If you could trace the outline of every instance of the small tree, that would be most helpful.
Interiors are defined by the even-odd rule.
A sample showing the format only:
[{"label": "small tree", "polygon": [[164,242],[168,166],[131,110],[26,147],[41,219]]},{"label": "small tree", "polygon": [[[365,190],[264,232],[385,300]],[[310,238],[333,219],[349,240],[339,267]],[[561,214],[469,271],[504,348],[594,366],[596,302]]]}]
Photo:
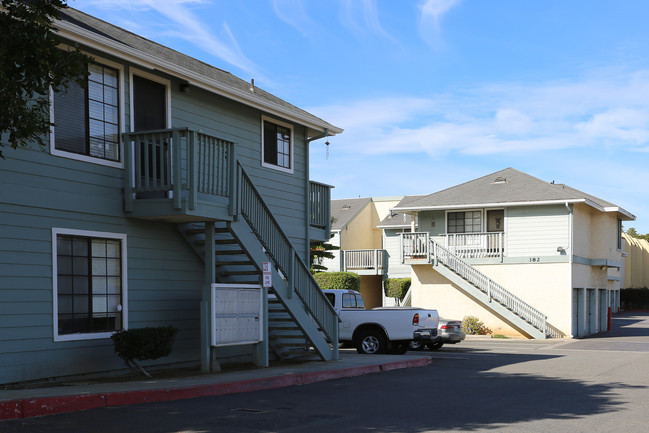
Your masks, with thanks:
[{"label": "small tree", "polygon": [[0,0],[0,158],[4,158],[2,151],[4,146],[25,147],[32,142],[45,146],[44,139],[53,125],[49,116],[49,95],[50,89],[55,92],[65,90],[72,80],[85,87],[88,74],[87,64],[93,59],[79,51],[74,44],[71,49],[65,50],[58,48],[61,42],[52,26],[53,20],[59,18],[59,12],[68,6],[61,0]]},{"label": "small tree", "polygon": [[406,295],[411,285],[411,278],[400,278],[396,279],[392,278],[388,278],[385,282],[384,289],[385,296],[397,299],[400,304]]},{"label": "small tree", "polygon": [[326,271],[328,268],[322,264],[324,258],[333,259],[335,256],[331,251],[339,250],[340,248],[329,243],[318,241],[313,241],[310,245],[310,256],[311,260],[310,267],[312,273]]},{"label": "small tree", "polygon": [[637,232],[635,228],[631,227],[626,232],[628,235],[634,238],[641,239],[649,240],[649,234],[642,235]]}]

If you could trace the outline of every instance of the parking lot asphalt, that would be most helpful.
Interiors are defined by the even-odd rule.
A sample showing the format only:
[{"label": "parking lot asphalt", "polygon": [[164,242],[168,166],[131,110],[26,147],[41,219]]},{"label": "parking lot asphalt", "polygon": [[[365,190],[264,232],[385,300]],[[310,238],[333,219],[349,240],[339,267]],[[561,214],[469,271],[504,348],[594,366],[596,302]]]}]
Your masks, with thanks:
[{"label": "parking lot asphalt", "polygon": [[200,397],[231,394],[259,390],[309,384],[326,380],[376,373],[398,369],[422,366],[431,364],[431,358],[417,352],[404,355],[360,355],[350,350],[341,350],[340,360],[331,362],[315,361],[299,363],[284,364],[273,367],[204,374],[195,373],[172,378],[127,380],[123,381],[80,380],[65,383],[60,386],[24,386],[11,389],[0,390],[0,420],[6,419],[25,418],[104,407],[151,402],[167,401]]},{"label": "parking lot asphalt", "polygon": [[[447,347],[438,352],[409,352],[405,355],[360,355],[352,350],[344,349],[340,351],[340,360],[332,362],[315,361],[280,365],[267,368],[252,369],[205,374],[188,374],[175,377],[116,381],[74,381],[59,386],[37,387],[16,387],[0,391],[0,420],[31,417],[76,411],[94,408],[222,395],[308,384],[333,379],[357,376],[431,364],[438,357],[469,356],[473,354],[491,352],[493,357],[502,357],[509,353],[540,351],[547,353],[573,352],[581,355],[582,360],[575,364],[579,371],[595,367],[587,363],[593,352],[599,352],[598,360],[624,352],[649,353],[649,313],[629,312],[615,315],[611,331],[580,339],[540,340],[477,338],[468,337],[465,342]],[[593,374],[602,374],[594,370]]]}]

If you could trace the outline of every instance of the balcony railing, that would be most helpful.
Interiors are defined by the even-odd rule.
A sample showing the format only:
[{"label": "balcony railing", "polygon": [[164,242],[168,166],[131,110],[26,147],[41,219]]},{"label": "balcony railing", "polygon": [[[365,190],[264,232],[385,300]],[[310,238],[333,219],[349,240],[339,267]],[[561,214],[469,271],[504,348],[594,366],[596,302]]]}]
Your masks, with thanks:
[{"label": "balcony railing", "polygon": [[504,254],[504,232],[491,232],[489,233],[473,233],[451,234],[442,235],[443,239],[442,243],[444,247],[454,254],[461,258],[502,258]]},{"label": "balcony railing", "polygon": [[317,182],[310,181],[310,190],[309,194],[310,202],[310,224],[315,227],[326,228],[330,226],[330,222],[331,186]]},{"label": "balcony railing", "polygon": [[[236,214],[236,191],[235,170],[237,159],[235,143],[185,128],[177,128],[164,130],[123,133],[126,178],[125,187],[125,207],[128,212],[132,211],[136,201],[140,199],[172,199],[174,209],[179,210],[184,209],[195,210],[199,200],[220,197],[229,200],[229,215]],[[330,220],[331,186],[311,181],[309,185],[309,217],[310,225],[329,234]]]},{"label": "balcony railing", "polygon": [[425,260],[426,262],[430,262],[429,235],[428,233],[404,233],[400,235],[401,237],[401,262],[403,263],[408,260]]},{"label": "balcony railing", "polygon": [[430,260],[429,239],[433,238],[453,254],[463,259],[488,258],[499,258],[502,262],[504,255],[504,233],[500,232],[493,233],[476,233],[454,234],[447,234],[439,236],[431,236],[427,233],[403,233],[401,242],[402,262],[405,260],[419,260],[421,259]]},{"label": "balcony railing", "polygon": [[387,272],[387,253],[385,250],[373,249],[366,249],[362,250],[342,250],[342,269],[345,271],[349,271],[366,274],[368,272],[373,274],[380,275]]},{"label": "balcony railing", "polygon": [[135,132],[123,134],[125,154],[125,169],[128,178],[125,187],[126,211],[132,210],[134,200],[149,198],[173,198],[174,208],[181,209],[185,202],[188,209],[196,209],[198,194],[204,194],[210,196],[233,197],[236,156],[234,143],[184,128],[153,131]]}]

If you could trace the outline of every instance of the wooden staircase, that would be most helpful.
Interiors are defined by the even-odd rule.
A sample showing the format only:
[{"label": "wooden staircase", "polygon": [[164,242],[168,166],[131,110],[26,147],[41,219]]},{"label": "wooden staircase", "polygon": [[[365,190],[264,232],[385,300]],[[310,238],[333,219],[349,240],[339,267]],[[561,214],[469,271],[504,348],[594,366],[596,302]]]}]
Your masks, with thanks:
[{"label": "wooden staircase", "polygon": [[[306,327],[300,325],[300,320],[308,320],[313,327],[313,319],[296,318],[291,312],[291,307],[305,311],[304,307],[296,306],[299,302],[295,299],[287,305],[283,302],[276,289],[286,283],[279,278],[274,278],[274,287],[269,290],[268,303],[268,308],[264,315],[267,319],[269,348],[277,360],[294,360],[307,358],[328,359],[315,349]],[[261,270],[255,259],[248,251],[253,248],[257,251],[263,251],[262,245],[253,241],[250,230],[244,230],[247,234],[248,248],[236,231],[237,224],[230,222],[217,222],[214,229],[215,233],[214,249],[216,268],[216,273],[219,283],[247,284],[261,284]],[[203,222],[182,224],[178,226],[180,232],[198,255],[204,260],[206,249],[206,226]],[[329,339],[319,331],[313,337],[325,338],[328,347]]]}]

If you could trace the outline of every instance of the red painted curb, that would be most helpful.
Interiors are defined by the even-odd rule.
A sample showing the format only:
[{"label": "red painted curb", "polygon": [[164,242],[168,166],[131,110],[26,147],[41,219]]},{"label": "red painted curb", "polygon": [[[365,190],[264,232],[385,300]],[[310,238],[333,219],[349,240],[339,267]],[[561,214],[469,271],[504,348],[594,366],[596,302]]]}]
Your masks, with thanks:
[{"label": "red painted curb", "polygon": [[105,400],[104,395],[94,394],[88,395],[77,395],[54,397],[40,398],[22,401],[22,417],[24,418],[83,410],[101,407],[105,407]]},{"label": "red painted curb", "polygon": [[381,371],[380,366],[376,365],[374,366],[352,367],[348,368],[315,372],[304,373],[300,375],[303,384],[308,384],[337,378],[358,376],[373,373],[377,373]]},{"label": "red painted curb", "polygon": [[150,390],[123,392],[113,392],[105,394],[106,402],[106,406],[113,406],[185,399],[232,394],[267,389],[291,386],[296,385],[300,385],[303,383],[297,375],[288,375],[273,378],[255,379],[245,381],[214,384],[200,385],[191,387],[155,389]]},{"label": "red painted curb", "polygon": [[110,392],[102,394],[85,394],[65,396],[37,398],[25,400],[13,400],[0,402],[0,420],[10,419],[25,418],[84,410],[102,407],[177,400],[239,393],[307,384],[333,379],[357,376],[410,367],[417,367],[432,364],[432,359],[428,357],[423,357],[412,360],[391,362],[386,364],[354,367],[265,378],[225,383],[201,385],[178,388],[168,388],[136,391]]},{"label": "red painted curb", "polygon": [[22,405],[21,401],[11,400],[12,401],[0,402],[0,420],[9,419],[22,418]]},{"label": "red painted curb", "polygon": [[419,367],[428,365],[432,364],[432,358],[428,357],[422,357],[424,358],[419,358],[412,360],[410,360],[406,361],[407,367]]},{"label": "red painted curb", "polygon": [[392,362],[380,365],[381,371],[389,371],[399,369],[407,368],[407,361],[394,361],[396,362]]}]

